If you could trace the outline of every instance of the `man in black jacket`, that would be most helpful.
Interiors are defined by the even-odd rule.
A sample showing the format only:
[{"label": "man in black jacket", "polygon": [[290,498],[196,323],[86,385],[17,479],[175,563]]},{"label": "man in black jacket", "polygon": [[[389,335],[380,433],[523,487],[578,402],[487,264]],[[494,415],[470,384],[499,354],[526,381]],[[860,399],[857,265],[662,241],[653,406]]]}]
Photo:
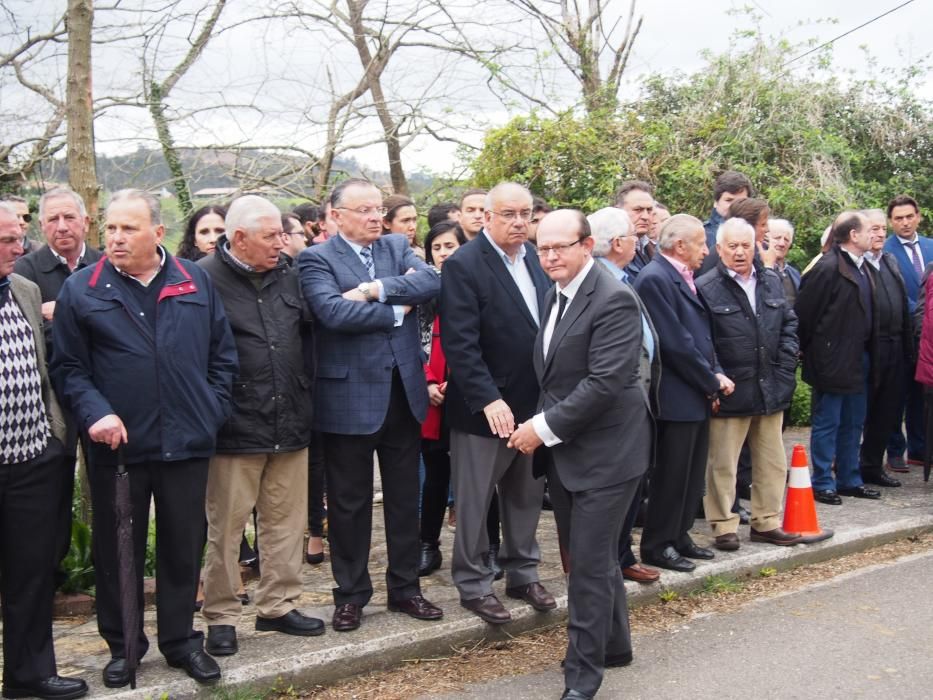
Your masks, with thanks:
[{"label": "man in black jacket", "polygon": [[744,219],[732,218],[723,223],[717,232],[718,266],[697,279],[697,286],[710,309],[716,354],[725,374],[735,382],[736,392],[719,399],[718,411],[711,422],[704,508],[719,550],[733,551],[739,548],[738,530],[739,516],[733,512],[737,461],[744,442],[748,439],[752,468],[751,505],[751,540],[778,545],[795,545],[801,540],[799,534],[783,532],[780,518],[787,467],[781,432],[784,409],[788,407],[794,391],[797,357],[796,318],[784,295],[781,280],[774,271],[763,267],[755,258],[755,230]]},{"label": "man in black jacket", "polygon": [[319,635],[325,630],[321,620],[303,615],[295,608],[302,589],[300,574],[307,492],[307,448],[310,438],[311,396],[302,347],[303,326],[311,319],[301,297],[297,275],[283,256],[282,221],[276,206],[261,197],[249,195],[235,199],[224,220],[227,233],[218,240],[217,252],[198,263],[209,273],[225,306],[236,343],[240,366],[233,388],[233,414],[218,433],[217,454],[211,459],[207,490],[208,545],[205,568],[205,601],[202,612],[208,623],[207,651],[214,655],[230,655],[238,651],[236,628],[242,608],[236,592],[240,583],[238,556],[242,528],[254,506],[258,515],[258,538],[262,543],[261,575],[254,598],[257,608],[256,629],[303,636]]},{"label": "man in black jacket", "polygon": [[822,503],[841,505],[840,495],[874,499],[880,498],[880,492],[864,486],[859,469],[859,440],[866,413],[866,382],[876,338],[877,310],[874,273],[863,257],[870,247],[869,223],[863,214],[851,211],[840,214],[833,223],[831,234],[833,246],[803,278],[795,307],[798,316],[800,345],[803,356],[803,379],[813,387],[813,405],[811,419],[811,451],[814,497]]},{"label": "man in black jacket", "polygon": [[886,213],[878,208],[862,212],[869,221],[871,248],[865,255],[865,259],[875,271],[877,311],[877,352],[868,389],[867,412],[860,453],[860,468],[864,483],[889,487],[899,487],[901,482],[887,474],[884,467],[884,451],[890,435],[898,430],[901,414],[900,408],[904,398],[903,383],[904,368],[913,366],[912,323],[910,319],[906,287],[894,254],[884,251],[886,231]]}]

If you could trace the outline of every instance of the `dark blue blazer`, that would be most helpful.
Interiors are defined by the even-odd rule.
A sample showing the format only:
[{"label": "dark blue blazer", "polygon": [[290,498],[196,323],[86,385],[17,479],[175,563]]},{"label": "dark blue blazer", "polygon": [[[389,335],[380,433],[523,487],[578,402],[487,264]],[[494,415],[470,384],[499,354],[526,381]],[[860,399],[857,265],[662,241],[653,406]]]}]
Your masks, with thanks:
[{"label": "dark blue blazer", "polygon": [[[914,267],[908,252],[903,244],[898,240],[896,235],[892,235],[885,241],[884,251],[891,253],[896,259],[906,287],[909,309],[912,314],[916,306],[921,280]],[[918,236],[919,244],[924,266],[933,261],[933,240],[922,236]]]},{"label": "dark blue blazer", "polygon": [[[313,393],[314,416],[313,425],[317,431],[349,435],[370,435],[381,428],[387,415],[391,391],[393,366],[398,368],[412,414],[420,423],[426,416],[428,400],[416,312],[407,313],[401,326],[396,327],[392,305],[418,305],[436,297],[441,286],[437,273],[413,253],[404,234],[385,234],[371,244],[376,277],[383,283],[387,303],[347,301],[341,294],[371,280],[360,258],[340,235],[322,244],[307,248],[297,257],[302,293],[317,320],[315,331],[316,381]],[[411,267],[417,272],[404,274]]]},{"label": "dark blue blazer", "polygon": [[701,297],[695,295],[674,267],[659,253],[640,273],[634,285],[656,328],[663,370],[660,378],[658,419],[672,421],[701,421],[710,415],[711,402],[709,397],[718,392],[719,382],[714,373],[722,372],[715,355],[709,313]]},{"label": "dark blue blazer", "polygon": [[[539,388],[532,362],[534,343],[539,328],[538,319],[533,318],[518,288],[501,259],[484,234],[480,233],[476,238],[463,246],[444,262],[440,308],[442,344],[450,374],[446,395],[447,419],[450,427],[472,434],[492,437],[482,408],[501,397],[509,406],[517,424],[530,418],[536,410]],[[526,243],[524,261],[536,289],[539,313],[543,312],[545,292],[552,284],[541,267],[534,247]]]}]

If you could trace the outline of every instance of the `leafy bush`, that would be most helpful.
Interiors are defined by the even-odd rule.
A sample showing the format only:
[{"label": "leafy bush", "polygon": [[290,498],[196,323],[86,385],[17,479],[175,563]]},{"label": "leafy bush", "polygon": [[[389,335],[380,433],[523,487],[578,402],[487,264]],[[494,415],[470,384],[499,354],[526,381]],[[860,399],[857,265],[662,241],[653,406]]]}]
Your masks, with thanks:
[{"label": "leafy bush", "polygon": [[789,420],[790,425],[805,427],[810,425],[811,405],[811,387],[802,380],[800,368],[797,369],[797,381],[795,391],[791,402]]},{"label": "leafy bush", "polygon": [[96,583],[95,572],[92,559],[91,538],[91,531],[88,525],[75,517],[72,522],[72,528],[71,545],[68,553],[62,563],[62,568],[66,576],[65,580],[58,589],[65,593],[87,593],[93,595]]}]

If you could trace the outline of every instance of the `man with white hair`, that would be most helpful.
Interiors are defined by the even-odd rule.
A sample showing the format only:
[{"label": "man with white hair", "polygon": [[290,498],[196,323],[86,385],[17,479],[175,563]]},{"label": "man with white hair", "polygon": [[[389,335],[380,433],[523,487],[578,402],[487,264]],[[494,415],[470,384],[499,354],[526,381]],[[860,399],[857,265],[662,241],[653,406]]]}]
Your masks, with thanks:
[{"label": "man with white hair", "polygon": [[218,239],[215,255],[204,257],[199,264],[210,275],[226,309],[237,346],[240,370],[234,382],[233,413],[217,435],[217,453],[210,461],[206,499],[208,530],[204,580],[205,600],[202,612],[208,624],[207,651],[213,655],[231,655],[238,651],[236,628],[242,609],[237,593],[240,580],[238,557],[242,526],[254,507],[257,512],[257,537],[262,543],[261,574],[254,598],[257,608],[256,629],[310,637],[324,632],[323,621],[299,613],[296,605],[302,590],[300,575],[307,493],[307,453],[311,424],[311,391],[304,360],[303,342],[311,315],[302,299],[297,274],[283,254],[282,221],[278,208],[261,196],[247,195],[232,201],[225,219],[226,233]]},{"label": "man with white hair", "polygon": [[755,257],[755,229],[743,219],[730,217],[721,225],[717,233],[718,265],[697,279],[697,287],[710,310],[716,355],[726,375],[738,379],[735,392],[718,399],[718,409],[711,421],[704,510],[719,550],[733,551],[739,548],[738,529],[739,515],[732,512],[736,493],[736,471],[740,452],[747,439],[750,450],[752,476],[751,495],[751,541],[785,546],[800,543],[800,534],[785,532],[781,527],[781,512],[787,468],[782,438],[783,411],[789,406],[794,391],[798,346],[796,335],[797,319],[786,298],[777,272],[763,266]]},{"label": "man with white hair", "polygon": [[703,223],[694,217],[680,213],[670,218],[662,228],[659,239],[659,254],[639,272],[636,287],[658,331],[661,360],[665,370],[660,379],[656,464],[651,480],[648,512],[640,544],[643,562],[682,572],[694,571],[695,565],[688,559],[712,559],[711,550],[696,546],[689,535],[702,495],[709,440],[709,423],[712,401],[719,396],[728,396],[735,388],[733,381],[723,374],[714,350],[708,309],[699,296],[692,276],[708,253]]},{"label": "man with white hair", "polygon": [[769,219],[768,223],[769,231],[767,238],[769,247],[775,252],[775,262],[773,268],[780,276],[787,301],[792,307],[795,301],[800,284],[801,272],[786,261],[787,254],[793,244],[795,232],[791,223],[785,219]]}]

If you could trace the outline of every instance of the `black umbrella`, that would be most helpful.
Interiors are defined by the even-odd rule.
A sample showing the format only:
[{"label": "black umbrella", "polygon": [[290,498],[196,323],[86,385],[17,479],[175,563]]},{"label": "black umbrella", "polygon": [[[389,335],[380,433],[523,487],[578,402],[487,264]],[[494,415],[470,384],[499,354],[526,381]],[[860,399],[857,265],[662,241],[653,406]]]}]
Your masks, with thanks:
[{"label": "black umbrella", "polygon": [[118,463],[116,474],[114,510],[115,514],[118,571],[120,595],[120,604],[126,666],[130,676],[130,687],[136,689],[136,670],[138,663],[138,642],[140,622],[134,554],[133,520],[130,493],[129,475],[126,469],[122,444],[118,449]]}]

